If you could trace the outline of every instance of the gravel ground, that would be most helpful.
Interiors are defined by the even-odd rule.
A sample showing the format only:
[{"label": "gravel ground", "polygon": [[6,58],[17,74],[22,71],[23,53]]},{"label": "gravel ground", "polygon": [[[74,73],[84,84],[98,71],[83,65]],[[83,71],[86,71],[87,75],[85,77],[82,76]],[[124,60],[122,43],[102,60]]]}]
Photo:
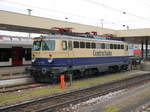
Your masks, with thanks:
[{"label": "gravel ground", "polygon": [[[80,109],[85,107],[86,108],[88,106],[93,107],[91,106],[100,105],[98,104],[106,102],[110,100],[114,97],[118,95],[123,94],[123,92],[126,90],[121,90],[119,91],[118,91],[107,94],[106,95],[94,98],[91,99],[85,102],[80,103],[75,105],[70,105],[70,107],[64,108],[62,112],[64,111],[65,112],[81,112],[79,111],[83,112],[81,110],[83,109]],[[92,111],[89,112],[96,112],[92,110]]]},{"label": "gravel ground", "polygon": [[[64,111],[65,112],[150,112],[150,107],[146,106],[146,104],[145,103],[150,101],[150,83],[147,83],[147,84],[134,88],[127,89],[111,93],[108,94],[104,96],[92,99],[91,99],[88,101],[72,106],[72,104],[69,108],[65,108]],[[144,103],[145,105],[141,107]],[[140,111],[137,111],[137,107],[138,109]],[[140,106],[140,110],[139,108]]]},{"label": "gravel ground", "polygon": [[136,110],[132,112],[150,112],[150,100],[149,102],[141,106],[136,109],[134,109]]}]

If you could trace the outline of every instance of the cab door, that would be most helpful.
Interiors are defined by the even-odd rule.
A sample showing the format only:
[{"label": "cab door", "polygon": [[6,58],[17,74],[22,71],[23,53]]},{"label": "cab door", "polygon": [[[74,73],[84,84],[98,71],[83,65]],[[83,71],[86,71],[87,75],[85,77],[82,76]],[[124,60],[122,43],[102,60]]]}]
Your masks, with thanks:
[{"label": "cab door", "polygon": [[22,59],[23,55],[23,48],[21,47],[13,47],[12,50],[12,64],[13,66],[17,66],[22,65],[23,61]]},{"label": "cab door", "polygon": [[66,58],[64,59],[66,60],[65,63],[66,66],[73,66],[73,50],[72,52],[73,48],[72,41],[67,40],[63,40],[62,43],[62,51],[61,55]]},{"label": "cab door", "polygon": [[73,66],[74,62],[74,57],[73,46],[73,42],[69,40],[68,43],[68,54],[69,62],[69,66]]}]

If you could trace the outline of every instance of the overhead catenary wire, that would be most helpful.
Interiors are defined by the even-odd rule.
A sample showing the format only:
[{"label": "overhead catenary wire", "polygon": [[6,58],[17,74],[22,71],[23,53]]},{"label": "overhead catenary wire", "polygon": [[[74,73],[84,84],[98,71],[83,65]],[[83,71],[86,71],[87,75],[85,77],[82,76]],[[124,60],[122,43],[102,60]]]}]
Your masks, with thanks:
[{"label": "overhead catenary wire", "polygon": [[[143,1],[139,3],[146,5],[144,6],[150,7],[150,2],[147,0],[141,0]],[[137,1],[138,1],[139,0],[137,0]]]},{"label": "overhead catenary wire", "polygon": [[136,18],[144,20],[150,22],[150,19],[148,18],[143,17],[129,12],[115,8],[105,4],[92,0],[83,0],[85,1],[93,4],[98,5],[111,10],[112,12],[112,10],[115,11],[120,12],[120,13],[132,16],[136,17]]},{"label": "overhead catenary wire", "polygon": [[[32,5],[28,5],[28,4],[22,4],[22,3],[14,2],[14,1],[9,1],[9,0],[4,1],[4,2],[6,2],[6,3],[17,4],[17,5],[20,5],[22,6],[25,7],[26,6],[31,8],[32,7],[32,8],[35,8],[40,10],[43,10],[47,12],[49,12],[49,11],[54,11],[54,12],[61,13],[62,14],[63,13],[63,14],[68,14],[68,15],[77,16],[77,17],[82,17],[82,18],[85,18],[85,16],[81,16],[81,15],[76,15],[77,14],[69,13],[69,12],[63,12],[63,11],[55,10],[55,9],[50,9],[50,8],[42,8],[42,7],[32,6]],[[90,18],[91,20],[92,18]],[[2,1],[3,2],[3,1]]]},{"label": "overhead catenary wire", "polygon": [[[107,19],[102,18],[98,18],[90,17],[85,16],[71,13],[62,11],[55,9],[49,8],[45,8],[36,6],[28,5],[30,4],[25,4],[18,2],[11,1],[9,0],[4,0],[6,1],[1,1],[1,3],[7,3],[7,5],[12,5],[10,4],[17,5],[18,5],[25,8],[25,11],[28,7],[32,8],[36,8],[34,9],[33,10],[33,16],[35,12],[38,16],[45,17],[46,15],[51,16],[51,18],[59,19],[60,20],[64,20],[66,16],[66,14],[69,19],[67,21],[80,23],[87,24],[91,25],[98,26],[98,23],[99,25],[101,21],[99,20],[102,19],[104,19],[104,22],[103,20],[104,26],[109,25],[110,25],[117,28],[122,27],[122,29],[124,24],[127,25],[129,25],[129,23],[124,23],[122,22],[117,20],[116,22],[109,20],[108,19],[110,18],[105,18]],[[130,16],[135,17],[138,19],[143,20],[146,22],[150,22],[150,20],[147,18],[139,16],[129,12],[126,12],[124,11],[113,7],[99,2],[97,3],[96,1],[96,5],[104,7],[105,9],[109,9],[110,11],[119,12],[121,14],[127,15],[126,17],[130,15]],[[42,12],[43,15],[43,12],[47,14],[40,16],[42,15],[38,12]],[[92,0],[82,0],[85,1],[94,1]],[[53,14],[56,12],[58,14]],[[80,18],[82,22],[79,21]],[[95,0],[94,3],[91,4],[95,4]],[[87,3],[92,3],[90,2],[89,2]],[[86,20],[87,22],[87,23],[85,22]],[[53,13],[50,13],[51,12]]]}]

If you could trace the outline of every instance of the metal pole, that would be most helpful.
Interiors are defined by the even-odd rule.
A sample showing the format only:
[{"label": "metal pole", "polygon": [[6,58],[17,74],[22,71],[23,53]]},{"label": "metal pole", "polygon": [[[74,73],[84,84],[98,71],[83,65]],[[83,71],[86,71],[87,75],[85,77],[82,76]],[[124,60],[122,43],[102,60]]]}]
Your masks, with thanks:
[{"label": "metal pole", "polygon": [[72,73],[70,72],[69,76],[70,74],[70,87],[72,84]]},{"label": "metal pole", "polygon": [[129,26],[127,24],[127,30],[129,30]]},{"label": "metal pole", "polygon": [[101,21],[101,28],[103,28],[103,23],[104,19],[100,19]]},{"label": "metal pole", "polygon": [[31,9],[27,9],[28,13],[28,15],[31,15],[32,10]]},{"label": "metal pole", "polygon": [[[27,9],[29,17],[31,14],[32,10],[31,9]],[[30,34],[29,32],[28,37],[31,38],[31,33]]]},{"label": "metal pole", "polygon": [[69,67],[68,70],[69,82],[70,80],[69,86],[71,86],[73,81],[73,74],[72,67]]},{"label": "metal pole", "polygon": [[146,38],[145,42],[146,40],[146,50],[145,48],[146,52],[146,61],[148,58],[148,38]]},{"label": "metal pole", "polygon": [[144,47],[143,49],[144,43],[142,38],[142,44],[141,48],[142,54],[142,60],[144,57]]}]

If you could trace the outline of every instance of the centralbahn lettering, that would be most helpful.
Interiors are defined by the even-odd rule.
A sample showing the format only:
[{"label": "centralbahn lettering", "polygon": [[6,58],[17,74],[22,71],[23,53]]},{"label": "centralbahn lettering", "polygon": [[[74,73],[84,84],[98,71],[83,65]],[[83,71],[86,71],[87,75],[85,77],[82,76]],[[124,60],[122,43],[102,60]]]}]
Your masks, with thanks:
[{"label": "centralbahn lettering", "polygon": [[112,56],[112,52],[108,51],[97,51],[93,50],[93,56]]}]

